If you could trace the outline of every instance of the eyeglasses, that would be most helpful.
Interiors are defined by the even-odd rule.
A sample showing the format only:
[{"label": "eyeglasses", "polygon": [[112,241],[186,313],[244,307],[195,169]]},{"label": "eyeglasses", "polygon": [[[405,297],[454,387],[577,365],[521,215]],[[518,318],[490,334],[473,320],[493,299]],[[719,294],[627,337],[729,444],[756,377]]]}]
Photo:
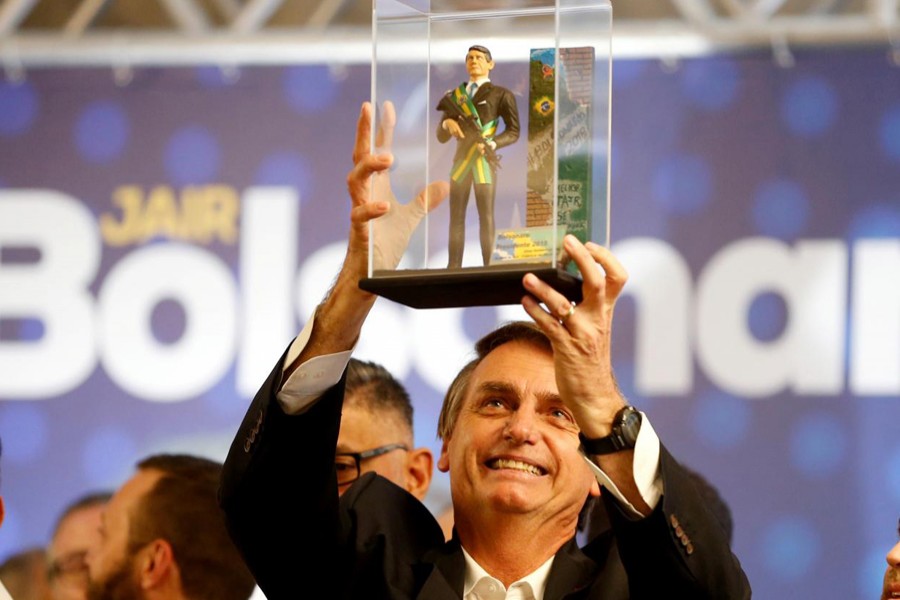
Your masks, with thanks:
[{"label": "eyeglasses", "polygon": [[88,576],[88,567],[86,561],[87,551],[77,551],[62,556],[50,564],[48,570],[48,579],[52,582],[56,582],[69,585],[86,585]]},{"label": "eyeglasses", "polygon": [[408,451],[409,449],[405,444],[399,443],[394,443],[357,453],[338,453],[335,457],[335,465],[337,477],[337,482],[339,486],[349,485],[355,481],[360,477],[361,465],[361,461],[383,455],[394,450],[401,450]]}]

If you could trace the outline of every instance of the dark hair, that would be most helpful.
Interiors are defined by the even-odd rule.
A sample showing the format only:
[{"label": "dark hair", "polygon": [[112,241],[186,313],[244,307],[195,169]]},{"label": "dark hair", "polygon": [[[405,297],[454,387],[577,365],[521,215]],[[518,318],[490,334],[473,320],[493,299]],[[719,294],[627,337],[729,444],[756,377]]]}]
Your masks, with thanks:
[{"label": "dark hair", "polygon": [[91,492],[80,497],[65,507],[57,519],[52,531],[51,537],[57,533],[64,520],[74,513],[80,510],[106,504],[112,498],[112,493],[108,491]]},{"label": "dark hair", "polygon": [[345,389],[345,397],[355,404],[375,412],[387,412],[396,414],[409,428],[411,434],[413,430],[413,409],[408,392],[398,380],[392,376],[389,371],[377,363],[350,359],[347,370]]},{"label": "dark hair", "polygon": [[468,51],[476,51],[480,52],[485,55],[488,62],[492,62],[492,56],[490,51],[487,47],[480,45],[474,45],[469,47]]},{"label": "dark hair", "polygon": [[467,392],[471,374],[484,358],[495,349],[510,342],[521,342],[532,345],[542,350],[552,353],[552,347],[549,340],[535,323],[524,321],[509,322],[481,338],[475,345],[475,349],[477,357],[464,366],[450,385],[444,399],[438,423],[438,437],[442,440],[446,440],[452,432],[459,414],[462,405],[462,401]]},{"label": "dark hair", "polygon": [[132,553],[155,539],[164,539],[170,544],[180,571],[182,588],[186,596],[196,600],[247,600],[256,583],[227,533],[224,516],[217,504],[217,493],[222,466],[214,461],[187,455],[155,455],[138,462],[138,469],[162,472],[162,476],[138,503],[129,525],[129,549]]}]

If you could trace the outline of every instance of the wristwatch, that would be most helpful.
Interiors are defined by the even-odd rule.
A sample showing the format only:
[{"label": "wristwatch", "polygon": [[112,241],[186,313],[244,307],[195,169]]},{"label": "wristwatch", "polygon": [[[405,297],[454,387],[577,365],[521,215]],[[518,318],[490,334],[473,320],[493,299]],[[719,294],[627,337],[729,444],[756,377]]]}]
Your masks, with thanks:
[{"label": "wristwatch", "polygon": [[611,434],[603,438],[589,439],[580,433],[579,438],[585,453],[591,455],[603,455],[634,448],[636,443],[642,420],[641,413],[632,406],[625,406],[615,414]]}]

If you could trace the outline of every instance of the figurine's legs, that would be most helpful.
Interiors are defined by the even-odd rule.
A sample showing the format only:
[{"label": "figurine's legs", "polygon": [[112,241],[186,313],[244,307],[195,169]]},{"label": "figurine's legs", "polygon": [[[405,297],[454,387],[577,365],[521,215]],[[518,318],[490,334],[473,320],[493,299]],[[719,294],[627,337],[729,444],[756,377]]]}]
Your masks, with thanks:
[{"label": "figurine's legs", "polygon": [[469,196],[469,191],[472,184],[472,176],[465,176],[462,181],[456,182],[451,181],[450,190],[449,256],[448,268],[461,267],[465,242],[465,230],[466,212]]},{"label": "figurine's legs", "polygon": [[493,184],[474,184],[475,194],[480,226],[480,240],[483,259],[483,265],[488,266],[493,250],[495,233],[494,216],[494,209],[495,187]]}]

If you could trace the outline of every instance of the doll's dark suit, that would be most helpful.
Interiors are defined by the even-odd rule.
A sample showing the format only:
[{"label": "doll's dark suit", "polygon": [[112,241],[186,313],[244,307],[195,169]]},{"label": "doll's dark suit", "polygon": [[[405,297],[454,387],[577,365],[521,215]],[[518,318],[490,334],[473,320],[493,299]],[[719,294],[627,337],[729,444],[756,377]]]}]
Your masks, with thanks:
[{"label": "doll's dark suit", "polygon": [[[343,380],[299,416],[285,415],[275,397],[283,376],[281,360],[256,396],[228,453],[219,494],[230,533],[268,600],[319,598],[461,599],[466,565],[457,539],[445,544],[438,523],[417,499],[389,481],[371,473],[362,476],[339,500],[334,470],[334,458],[343,399]],[[570,599],[683,598],[750,598],[750,586],[736,558],[731,554],[720,527],[704,507],[687,475],[663,447],[659,448],[664,495],[653,514],[636,522],[625,516],[610,492],[602,495],[613,526],[582,550],[571,540],[558,551],[547,581],[544,600]]]},{"label": "doll's dark suit", "polygon": [[[451,172],[450,193],[449,267],[461,267],[465,238],[465,219],[470,190],[474,185],[480,228],[480,239],[484,264],[488,265],[493,248],[495,227],[494,222],[495,172],[489,174],[490,183],[479,183],[472,170],[468,170],[456,180]],[[516,142],[519,136],[519,118],[515,97],[507,88],[494,85],[488,81],[479,86],[472,99],[481,122],[486,125],[498,119],[503,121],[504,130],[491,138],[498,149]],[[475,144],[481,141],[471,134],[457,141],[457,147],[454,157],[454,169],[463,163]],[[444,143],[451,139],[451,134],[443,128],[443,120],[450,119],[460,120],[459,115],[445,111],[438,125],[437,136],[439,142]]]}]

